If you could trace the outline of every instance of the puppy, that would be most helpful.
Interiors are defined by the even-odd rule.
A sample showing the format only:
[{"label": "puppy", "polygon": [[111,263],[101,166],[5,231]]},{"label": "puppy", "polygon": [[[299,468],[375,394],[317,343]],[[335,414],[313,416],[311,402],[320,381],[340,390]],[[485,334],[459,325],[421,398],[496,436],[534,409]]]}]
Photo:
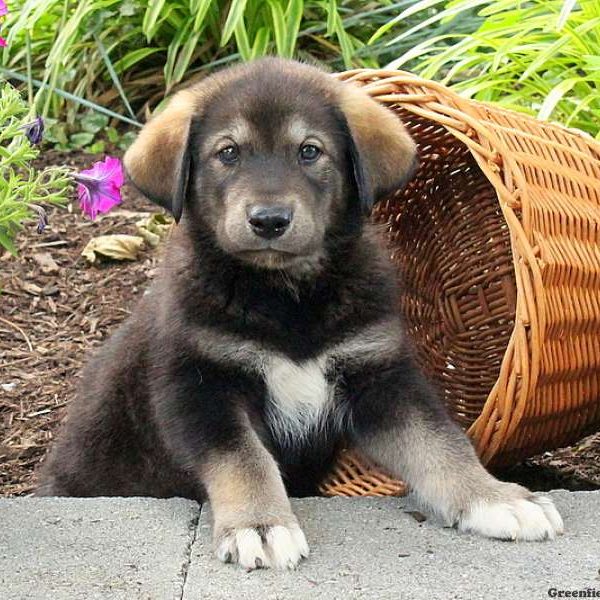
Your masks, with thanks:
[{"label": "puppy", "polygon": [[166,109],[146,125],[124,159],[132,184],[171,212],[178,224],[169,244],[162,271],[136,310],[88,365],[67,423],[41,471],[38,495],[98,496],[115,495],[182,496],[212,503],[216,557],[252,569],[260,567],[293,568],[309,550],[287,495],[312,495],[341,443],[348,443],[395,475],[406,480],[422,503],[458,529],[509,540],[543,540],[563,531],[561,518],[550,500],[517,485],[498,481],[482,467],[465,435],[447,416],[431,387],[416,368],[398,316],[395,276],[366,219],[375,201],[404,185],[415,164],[415,146],[396,117],[355,87],[337,81],[317,69],[291,61],[268,59],[223,71],[177,94]]}]

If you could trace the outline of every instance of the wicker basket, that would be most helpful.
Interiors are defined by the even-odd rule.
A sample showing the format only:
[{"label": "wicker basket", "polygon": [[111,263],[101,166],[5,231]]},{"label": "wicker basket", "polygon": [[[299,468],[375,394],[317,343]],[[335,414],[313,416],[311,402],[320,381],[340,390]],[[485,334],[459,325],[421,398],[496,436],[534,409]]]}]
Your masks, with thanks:
[{"label": "wicker basket", "polygon": [[[504,466],[545,450],[569,444],[600,428],[600,144],[585,134],[460,97],[442,85],[399,71],[357,70],[338,75],[341,79],[354,82],[401,117],[419,146],[421,168],[405,190],[396,192],[379,204],[373,218],[386,225],[391,254],[406,287],[400,306],[416,346],[421,367],[436,381],[452,414],[468,433],[484,463]],[[325,495],[400,494],[404,487],[353,454],[342,454],[334,471],[320,487]]]}]

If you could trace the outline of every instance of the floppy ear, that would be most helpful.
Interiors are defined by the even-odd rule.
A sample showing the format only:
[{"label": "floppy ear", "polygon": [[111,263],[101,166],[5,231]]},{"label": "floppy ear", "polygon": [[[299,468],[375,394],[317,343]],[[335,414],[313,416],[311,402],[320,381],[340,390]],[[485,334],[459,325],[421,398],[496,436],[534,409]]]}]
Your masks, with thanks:
[{"label": "floppy ear", "polygon": [[182,213],[184,200],[187,193],[191,163],[190,136],[192,118],[197,109],[198,100],[196,94],[186,89],[175,95],[164,110],[152,118],[143,128],[135,141],[124,156],[125,169],[132,184],[151,200],[156,202],[171,212],[178,223]]},{"label": "floppy ear", "polygon": [[371,98],[359,88],[351,84],[342,83],[340,93],[339,106],[345,117],[351,134],[349,151],[353,164],[354,174],[363,213],[369,215],[375,202],[388,192],[403,187],[417,168],[416,146],[400,120],[394,113]]}]

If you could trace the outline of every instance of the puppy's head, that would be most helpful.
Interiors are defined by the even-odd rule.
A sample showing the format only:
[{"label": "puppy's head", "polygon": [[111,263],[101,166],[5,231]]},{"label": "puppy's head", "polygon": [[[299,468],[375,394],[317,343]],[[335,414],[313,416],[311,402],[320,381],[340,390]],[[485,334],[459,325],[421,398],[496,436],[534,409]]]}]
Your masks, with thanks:
[{"label": "puppy's head", "polygon": [[374,203],[385,193],[401,186],[413,169],[416,148],[398,119],[357,88],[340,82],[317,69],[292,61],[268,59],[223,71],[177,94],[165,110],[146,125],[125,156],[125,166],[134,186],[172,212],[177,222],[183,216],[196,229],[208,230],[218,246],[227,253],[260,267],[283,268],[290,265],[321,260],[327,236],[336,236],[342,231],[359,230],[361,217],[369,213]]}]

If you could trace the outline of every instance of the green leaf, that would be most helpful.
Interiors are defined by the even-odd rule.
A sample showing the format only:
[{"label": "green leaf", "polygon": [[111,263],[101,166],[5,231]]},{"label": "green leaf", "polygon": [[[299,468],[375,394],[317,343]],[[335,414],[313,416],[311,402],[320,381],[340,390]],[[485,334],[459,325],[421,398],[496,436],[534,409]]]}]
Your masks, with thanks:
[{"label": "green leaf", "polygon": [[444,0],[422,0],[415,3],[379,28],[371,37],[368,41],[367,44],[371,45],[391,29],[397,24],[407,20],[412,15],[422,11],[426,11],[438,4],[446,1]]},{"label": "green leaf", "polygon": [[113,127],[108,127],[105,132],[108,140],[112,143],[115,144],[119,139],[119,132]]},{"label": "green leaf", "polygon": [[326,34],[329,38],[335,33],[335,29],[336,19],[338,12],[337,4],[336,0],[329,0],[326,8],[327,12]]},{"label": "green leaf", "polygon": [[188,21],[185,27],[179,30],[169,45],[167,52],[167,60],[163,68],[167,90],[171,88],[174,82],[173,73],[180,49],[190,30],[192,22]]},{"label": "green leaf", "polygon": [[103,141],[97,141],[86,148],[86,151],[92,154],[100,154],[104,153],[105,149],[105,142]]},{"label": "green leaf", "polygon": [[304,0],[289,0],[285,15],[286,19],[287,39],[284,56],[291,58],[293,57],[304,10]]},{"label": "green leaf", "polygon": [[280,56],[286,56],[285,52],[287,45],[286,41],[285,18],[284,13],[281,6],[277,0],[268,0],[271,11],[274,35],[277,52]]},{"label": "green leaf", "polygon": [[114,67],[117,72],[123,72],[128,71],[132,67],[147,57],[164,50],[163,48],[157,47],[147,47],[145,48],[139,48],[131,51],[114,63]]},{"label": "green leaf", "polygon": [[232,0],[230,8],[223,29],[220,43],[221,47],[225,46],[231,38],[235,29],[243,15],[247,4],[247,0]]},{"label": "green leaf", "polygon": [[268,47],[270,40],[270,29],[266,26],[259,29],[254,40],[251,52],[250,59],[253,59],[264,56],[267,52]]},{"label": "green leaf", "polygon": [[[409,38],[419,31],[428,27],[437,22],[456,17],[462,11],[454,7],[454,9],[446,9],[428,18],[419,21],[416,25],[409,27],[399,35],[387,42],[387,46],[397,43],[402,40]],[[405,20],[415,12],[415,6],[402,12],[398,17],[400,21]],[[472,0],[469,4],[470,9],[471,8],[485,4],[490,0]],[[432,2],[436,4],[437,0],[426,0],[417,4],[423,4]],[[369,41],[370,44],[377,37],[377,32]]]},{"label": "green leaf", "polygon": [[130,145],[134,142],[137,136],[135,132],[130,131],[122,135],[117,145],[120,149],[124,151],[128,149]]},{"label": "green leaf", "polygon": [[94,134],[106,128],[108,124],[109,120],[107,116],[97,113],[91,112],[84,115],[80,122],[81,124],[81,128],[86,132]]},{"label": "green leaf", "polygon": [[244,21],[242,18],[238,23],[234,31],[237,48],[241,56],[244,61],[249,61],[252,57],[252,50],[251,50]]},{"label": "green leaf", "polygon": [[82,132],[80,133],[72,134],[69,139],[70,142],[74,147],[81,148],[88,145],[92,143],[95,137],[93,133]]},{"label": "green leaf", "polygon": [[194,52],[198,45],[198,40],[200,36],[200,33],[194,33],[187,40],[179,53],[173,72],[171,83],[176,83],[182,80],[188,68]]},{"label": "green leaf", "polygon": [[10,236],[10,232],[6,229],[0,225],[0,244],[10,253],[15,256],[17,255],[17,249],[12,240]]},{"label": "green leaf", "polygon": [[165,0],[148,0],[148,6],[145,12],[142,24],[142,31],[146,36],[148,42],[151,41],[155,33],[157,23],[165,4]]},{"label": "green leaf", "polygon": [[122,3],[119,9],[119,13],[123,16],[128,17],[135,15],[136,9],[135,3],[131,0],[126,0],[122,2]]},{"label": "green leaf", "polygon": [[48,127],[44,135],[44,136],[48,141],[65,145],[68,144],[68,137],[66,131],[66,125],[63,123],[57,123],[49,127]]},{"label": "green leaf", "polygon": [[600,70],[600,55],[584,55],[581,57],[585,62],[585,64],[588,70]]},{"label": "green leaf", "polygon": [[545,99],[538,113],[538,118],[544,120],[548,119],[554,110],[559,101],[572,89],[575,84],[582,80],[579,78],[570,78],[562,81],[551,90]]},{"label": "green leaf", "polygon": [[562,8],[556,26],[559,31],[564,27],[578,0],[564,0]]},{"label": "green leaf", "polygon": [[200,32],[203,28],[205,24],[205,18],[212,3],[212,0],[199,0],[196,2],[196,6],[191,12],[192,15],[195,15],[194,18],[193,30],[196,32]]},{"label": "green leaf", "polygon": [[125,107],[129,113],[131,117],[135,119],[135,115],[129,102],[126,94],[122,86],[119,78],[115,70],[109,55],[105,48],[101,38],[96,34],[94,34],[94,38],[98,47],[100,53],[114,85],[117,89]]}]

